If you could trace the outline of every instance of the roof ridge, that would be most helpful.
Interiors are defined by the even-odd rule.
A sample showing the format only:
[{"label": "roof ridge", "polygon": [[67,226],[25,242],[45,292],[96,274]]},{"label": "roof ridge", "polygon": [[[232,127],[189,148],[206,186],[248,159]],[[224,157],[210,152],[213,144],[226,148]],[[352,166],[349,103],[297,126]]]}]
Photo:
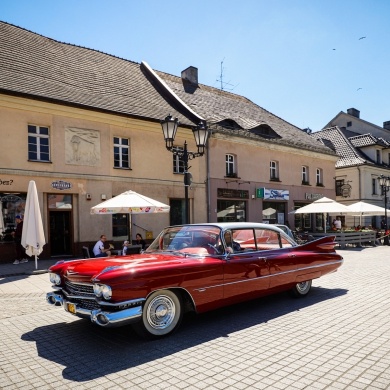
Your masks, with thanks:
[{"label": "roof ridge", "polygon": [[104,54],[111,57],[130,62],[139,65],[141,63],[134,61],[121,57],[115,55],[99,50],[88,47],[75,44],[58,40],[30,30],[23,27],[22,27],[0,20],[0,24],[5,24],[24,31],[49,40],[60,44],[75,47],[80,48],[99,53]]}]

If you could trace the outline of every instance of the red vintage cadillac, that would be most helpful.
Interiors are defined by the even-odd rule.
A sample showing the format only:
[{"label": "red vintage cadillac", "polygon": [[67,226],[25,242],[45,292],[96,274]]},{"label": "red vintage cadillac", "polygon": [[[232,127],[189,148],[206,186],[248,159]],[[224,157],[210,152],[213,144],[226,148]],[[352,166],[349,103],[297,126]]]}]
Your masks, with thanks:
[{"label": "red vintage cadillac", "polygon": [[64,261],[60,261],[49,269],[54,291],[47,294],[47,301],[51,304],[61,306],[68,312],[79,317],[87,318],[97,325],[109,327],[131,324],[138,333],[149,338],[156,338],[168,335],[178,328],[184,313],[191,310],[199,313],[288,289],[295,297],[303,297],[309,293],[313,279],[335,271],[341,266],[343,259],[334,249],[334,237],[325,237],[300,245],[274,225],[255,223],[210,223],[166,227],[143,253],[134,255]]}]

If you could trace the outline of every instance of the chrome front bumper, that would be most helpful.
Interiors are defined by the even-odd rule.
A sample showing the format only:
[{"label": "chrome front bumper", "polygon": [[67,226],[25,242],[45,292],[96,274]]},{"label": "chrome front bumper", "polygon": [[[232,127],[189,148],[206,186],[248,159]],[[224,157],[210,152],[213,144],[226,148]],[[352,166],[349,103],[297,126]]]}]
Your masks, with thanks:
[{"label": "chrome front bumper", "polygon": [[[100,309],[90,310],[79,307],[78,305],[68,301],[62,295],[55,292],[51,292],[46,294],[46,299],[49,304],[57,306],[64,306],[65,311],[82,318],[89,318],[94,323],[100,326],[109,327],[115,327],[133,323],[138,321],[142,315],[142,306],[140,305],[113,312],[104,311]],[[69,304],[71,304],[75,310],[75,312],[69,311]]]}]

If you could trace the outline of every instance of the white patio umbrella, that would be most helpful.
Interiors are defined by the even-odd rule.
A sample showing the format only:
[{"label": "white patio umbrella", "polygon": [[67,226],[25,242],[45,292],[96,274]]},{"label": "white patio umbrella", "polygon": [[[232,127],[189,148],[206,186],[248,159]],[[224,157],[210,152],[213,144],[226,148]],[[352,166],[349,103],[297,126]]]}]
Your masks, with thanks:
[{"label": "white patio umbrella", "polygon": [[275,214],[277,210],[273,208],[270,207],[262,211],[262,214],[267,217],[269,217],[274,214]]},{"label": "white patio umbrella", "polygon": [[346,214],[351,212],[348,207],[329,198],[324,197],[315,201],[292,212],[292,213],[297,214],[324,213],[324,232],[326,232],[326,215],[327,213],[331,214],[340,213]]},{"label": "white patio umbrella", "polygon": [[171,207],[167,205],[133,191],[130,190],[103,202],[95,206],[91,207],[90,214],[114,214],[119,213],[140,214],[163,213],[168,213]]},{"label": "white patio umbrella", "polygon": [[37,256],[43,251],[43,247],[46,243],[45,239],[40,208],[39,206],[37,190],[35,181],[31,180],[29,183],[23,225],[21,244],[26,250],[26,254],[30,256],[35,256],[35,268],[38,269]]},{"label": "white patio umbrella", "polygon": [[132,236],[131,228],[132,224],[131,218],[132,214],[141,214],[164,213],[168,213],[170,209],[170,206],[153,199],[140,194],[134,191],[130,190],[105,201],[95,206],[91,207],[90,214],[113,214],[120,213],[129,214],[130,222],[130,239]]},{"label": "white patio umbrella", "polygon": [[[363,201],[360,201],[353,204],[347,206],[350,211],[355,215],[359,216],[360,218],[360,224],[359,222],[360,226],[362,222],[362,216],[386,215],[386,210],[385,208],[375,205],[370,204]],[[390,210],[387,210],[387,211],[390,215]]]}]

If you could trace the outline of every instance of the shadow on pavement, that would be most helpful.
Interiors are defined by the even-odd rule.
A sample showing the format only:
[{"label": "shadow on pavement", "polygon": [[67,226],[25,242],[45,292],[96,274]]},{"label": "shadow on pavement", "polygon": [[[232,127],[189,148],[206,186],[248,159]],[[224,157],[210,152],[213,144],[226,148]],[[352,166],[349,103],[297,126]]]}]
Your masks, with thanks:
[{"label": "shadow on pavement", "polygon": [[[345,295],[348,291],[344,289],[327,289],[320,287],[313,287],[310,295],[303,299],[294,299],[283,293],[227,307],[211,312],[199,315],[187,315],[179,330],[171,336],[155,341],[145,341],[135,334],[129,326],[118,328],[105,329],[92,324],[89,320],[80,319],[69,323],[61,323],[40,327],[23,335],[22,340],[36,343],[38,355],[43,358],[64,366],[63,378],[77,382],[88,381],[144,364],[215,339],[226,337],[235,332],[260,324],[267,326],[268,321],[318,303]],[[63,310],[57,307],[52,310]]]}]

